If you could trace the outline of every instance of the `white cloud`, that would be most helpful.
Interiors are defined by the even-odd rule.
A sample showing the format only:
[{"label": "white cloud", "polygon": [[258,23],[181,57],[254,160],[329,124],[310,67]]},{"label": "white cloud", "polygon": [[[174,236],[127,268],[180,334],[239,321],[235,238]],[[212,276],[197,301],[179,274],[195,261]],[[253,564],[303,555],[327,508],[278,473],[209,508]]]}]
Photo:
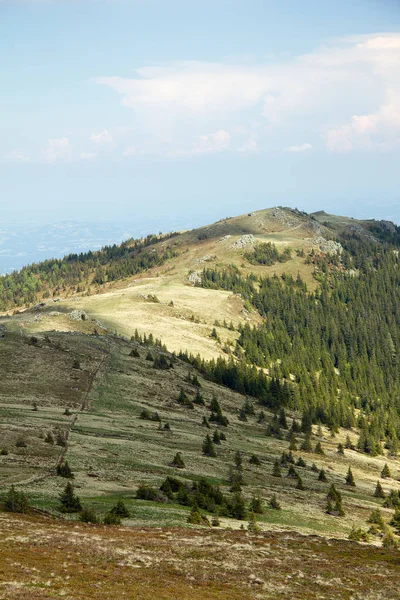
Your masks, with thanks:
[{"label": "white cloud", "polygon": [[[199,137],[202,131],[212,131],[219,127],[223,130],[234,131],[236,127],[245,127],[248,122],[262,118],[268,130],[264,130],[265,140],[270,140],[271,148],[275,148],[284,130],[293,132],[296,127],[307,128],[307,135],[323,136],[329,151],[345,151],[363,148],[394,148],[400,141],[400,33],[359,36],[336,41],[311,53],[261,65],[237,65],[188,61],[138,69],[132,78],[113,76],[94,79],[97,83],[112,88],[120,95],[122,106],[134,109],[138,124],[138,133],[152,139],[155,145],[166,144],[171,149],[188,145],[193,137]],[[200,153],[214,144],[209,135],[199,142]],[[245,152],[255,147],[252,140],[240,147]]]},{"label": "white cloud", "polygon": [[85,160],[91,160],[97,157],[96,153],[88,152],[81,152],[79,156],[80,156],[80,159]]},{"label": "white cloud", "polygon": [[305,144],[298,145],[294,145],[290,146],[285,149],[285,152],[294,153],[299,153],[308,151],[312,149],[312,145],[308,143],[303,143]]},{"label": "white cloud", "polygon": [[136,155],[137,153],[137,149],[133,146],[132,145],[128,147],[124,150],[123,156],[127,157]]},{"label": "white cloud", "polygon": [[20,163],[28,162],[28,158],[21,152],[17,150],[14,150],[6,154],[4,158],[8,161],[10,161]]},{"label": "white cloud", "polygon": [[237,147],[237,152],[243,154],[253,154],[257,152],[258,150],[258,146],[257,142],[258,136],[253,134],[244,142],[245,143],[238,148]]},{"label": "white cloud", "polygon": [[89,139],[93,142],[100,145],[111,145],[115,144],[111,136],[107,130],[104,130],[96,134],[92,134]]},{"label": "white cloud", "polygon": [[46,146],[41,150],[41,158],[43,162],[49,163],[53,163],[59,160],[69,160],[71,156],[69,142],[68,138],[64,137],[62,138],[58,138],[48,139]]}]

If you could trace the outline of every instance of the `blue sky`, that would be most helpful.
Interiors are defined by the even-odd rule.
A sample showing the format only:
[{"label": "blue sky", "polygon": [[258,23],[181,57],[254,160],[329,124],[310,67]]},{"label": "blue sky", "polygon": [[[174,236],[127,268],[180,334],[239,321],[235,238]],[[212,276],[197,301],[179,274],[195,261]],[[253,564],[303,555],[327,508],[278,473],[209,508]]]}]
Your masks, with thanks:
[{"label": "blue sky", "polygon": [[400,2],[396,0],[311,1],[217,0],[64,0],[0,0],[0,221],[47,223],[73,219],[122,222],[176,214],[195,226],[226,216],[275,205],[290,205],[309,211],[321,209],[353,216],[400,219]]}]

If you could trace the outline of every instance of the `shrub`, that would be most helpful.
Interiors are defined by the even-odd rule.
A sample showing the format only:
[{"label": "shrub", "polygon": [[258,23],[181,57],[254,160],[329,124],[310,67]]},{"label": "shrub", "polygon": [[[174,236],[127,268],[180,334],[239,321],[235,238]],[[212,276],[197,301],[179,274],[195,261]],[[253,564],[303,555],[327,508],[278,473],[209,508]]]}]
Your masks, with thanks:
[{"label": "shrub", "polygon": [[318,479],[319,481],[326,482],[327,480],[326,474],[324,469],[321,469],[319,472]]},{"label": "shrub", "polygon": [[49,431],[46,435],[45,439],[43,440],[47,443],[54,444],[54,438],[53,434]]},{"label": "shrub", "polygon": [[15,446],[19,448],[26,448],[27,446],[26,441],[21,437],[20,436],[16,442]]},{"label": "shrub", "polygon": [[187,518],[187,522],[194,525],[203,525],[210,526],[210,522],[206,516],[202,515],[197,505],[194,505],[192,508],[190,513]]},{"label": "shrub", "polygon": [[154,359],[150,351],[149,350],[146,356],[146,360],[149,361],[154,361]]},{"label": "shrub", "polygon": [[385,528],[385,524],[381,511],[378,509],[374,509],[370,514],[367,520],[367,523],[370,523],[377,526],[377,528],[384,532]]},{"label": "shrub", "polygon": [[277,499],[275,494],[273,494],[273,495],[269,501],[269,507],[276,510],[281,510],[281,506]]},{"label": "shrub", "polygon": [[173,367],[172,363],[168,361],[165,355],[161,354],[160,355],[156,357],[153,364],[153,368],[161,370],[167,370]]},{"label": "shrub", "polygon": [[140,354],[136,348],[133,348],[129,354],[130,357],[140,358]]},{"label": "shrub", "polygon": [[256,517],[253,511],[251,511],[249,515],[249,519],[247,529],[249,533],[256,534],[260,532],[261,530],[258,524],[257,525]]},{"label": "shrub", "polygon": [[121,499],[116,503],[118,504],[114,505],[110,511],[110,514],[118,516],[120,518],[128,518],[131,516],[129,511],[126,507],[123,501]]},{"label": "shrub", "polygon": [[388,527],[385,532],[385,534],[382,541],[382,545],[384,548],[393,549],[397,549],[398,547],[398,543],[395,538],[392,532],[391,532]]},{"label": "shrub", "polygon": [[151,486],[145,484],[141,484],[138,488],[136,494],[136,498],[139,499],[153,501],[162,501],[163,499],[158,490]]},{"label": "shrub", "polygon": [[103,524],[108,525],[120,525],[121,523],[121,517],[120,517],[116,514],[111,512],[107,512],[103,519]]},{"label": "shrub", "polygon": [[8,451],[7,448],[3,447],[0,452],[0,455],[4,456],[8,455]]},{"label": "shrub", "polygon": [[318,441],[314,449],[314,451],[316,454],[323,455],[325,454],[320,441]]},{"label": "shrub", "polygon": [[81,522],[88,523],[96,524],[100,522],[99,521],[98,517],[93,508],[89,507],[84,507],[81,511],[79,515],[79,519]]},{"label": "shrub", "polygon": [[213,436],[213,443],[217,445],[219,445],[221,444],[221,440],[220,435],[218,430],[215,430]]},{"label": "shrub", "polygon": [[8,512],[19,513],[24,513],[28,510],[29,506],[28,500],[25,494],[21,491],[15,489],[13,484],[10,489],[6,495],[3,501],[3,509]]},{"label": "shrub", "polygon": [[250,457],[249,462],[249,463],[257,466],[261,465],[261,461],[260,460],[257,456],[257,455],[254,454]]},{"label": "shrub", "polygon": [[171,466],[177,468],[185,468],[185,464],[182,458],[182,456],[181,452],[177,452],[174,457],[171,463]]},{"label": "shrub", "polygon": [[350,540],[360,542],[364,542],[368,543],[369,542],[369,538],[368,533],[361,528],[357,528],[353,525],[349,535],[348,538]]},{"label": "shrub", "polygon": [[194,408],[194,404],[193,403],[188,397],[182,388],[180,391],[180,393],[177,399],[178,404],[192,409]]},{"label": "shrub", "polygon": [[249,510],[254,513],[261,514],[263,514],[263,510],[262,501],[260,495],[253,495],[249,505]]},{"label": "shrub", "polygon": [[302,457],[299,457],[296,463],[296,466],[300,467],[305,468],[308,466]]},{"label": "shrub", "polygon": [[57,471],[57,475],[66,478],[74,478],[74,476],[69,465],[68,461],[64,461],[66,462],[57,466],[56,471]]}]

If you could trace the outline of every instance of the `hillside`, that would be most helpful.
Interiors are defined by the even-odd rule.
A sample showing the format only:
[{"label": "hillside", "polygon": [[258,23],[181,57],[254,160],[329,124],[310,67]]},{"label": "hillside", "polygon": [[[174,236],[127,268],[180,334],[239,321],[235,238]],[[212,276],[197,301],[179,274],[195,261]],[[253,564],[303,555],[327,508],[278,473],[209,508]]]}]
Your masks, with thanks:
[{"label": "hillside", "polygon": [[[154,577],[171,577],[172,597],[224,598],[289,597],[308,598],[396,598],[390,590],[399,561],[400,507],[400,469],[398,459],[400,432],[400,310],[399,229],[390,223],[349,219],[320,213],[311,216],[287,209],[271,209],[222,221],[199,230],[149,238],[58,261],[50,261],[2,279],[3,299],[31,297],[34,307],[9,310],[0,320],[0,497],[24,493],[30,506],[25,516],[0,513],[0,529],[11,543],[3,548],[3,598],[42,598],[59,596],[91,598],[90,581],[76,573],[76,567],[107,570],[107,589],[120,593],[121,580],[130,593],[154,598]],[[69,583],[61,585],[57,557],[60,551],[68,555]],[[16,587],[12,571],[19,560],[27,566]],[[78,546],[59,542],[72,526]],[[158,547],[156,562],[146,551],[147,544]],[[123,502],[122,527],[113,511]],[[90,545],[93,551],[83,564],[80,554]],[[40,559],[33,560],[32,543],[40,550]],[[232,559],[218,562],[229,546]],[[224,568],[225,580],[217,582],[218,567]],[[67,483],[72,484],[73,497],[65,496]],[[76,524],[81,517],[96,524]],[[335,570],[323,566],[335,560]],[[294,564],[302,575],[293,576]]]},{"label": "hillside", "polygon": [[[346,436],[356,446],[357,430],[342,430],[333,438],[325,427],[315,427],[307,449],[301,450],[302,444],[310,438],[300,431],[290,437],[294,419],[302,416],[288,409],[285,422],[277,428],[273,412],[260,403],[206,379],[187,364],[153,346],[148,347],[116,337],[50,333],[35,340],[8,333],[0,340],[0,359],[5,373],[0,382],[1,448],[8,451],[0,456],[0,474],[3,491],[14,483],[22,487],[35,507],[53,511],[61,517],[59,496],[68,480],[56,475],[56,465],[67,460],[75,476],[73,483],[84,504],[92,506],[102,516],[122,497],[132,514],[127,525],[185,525],[189,509],[185,501],[158,492],[158,502],[135,498],[142,483],[158,490],[169,475],[190,486],[202,478],[219,487],[227,498],[236,498],[230,490],[238,452],[241,457],[245,505],[259,497],[264,510],[256,516],[262,529],[291,529],[328,536],[347,537],[353,525],[367,527],[366,520],[373,509],[380,507],[386,521],[390,520],[393,511],[382,506],[382,500],[373,496],[378,478],[385,492],[399,489],[399,470],[396,458],[385,456],[367,456],[349,448],[338,454],[338,443],[346,444]],[[346,515],[341,518],[326,513],[326,495],[332,483],[340,490]],[[221,526],[240,527],[246,516],[207,504],[209,513],[220,512]],[[216,457],[203,455],[202,446],[207,434],[213,438],[216,430],[227,438],[215,445]],[[210,408],[215,397],[229,423],[225,425],[214,422]],[[148,355],[150,351],[153,359],[163,355],[173,362],[173,368],[158,369]],[[268,503],[274,493],[283,507],[279,510],[268,508]],[[350,465],[357,487],[346,486],[345,478]],[[184,468],[171,466],[177,451],[182,453]],[[389,465],[391,477],[379,479],[385,462]],[[281,478],[272,475],[276,459],[281,465]],[[281,459],[293,447],[293,463]],[[318,480],[321,469],[325,471],[326,481]],[[371,541],[379,543],[381,536],[379,532]],[[291,463],[295,468],[296,476],[290,476]],[[297,475],[301,478],[304,489],[299,489]],[[322,452],[314,451],[319,441]],[[140,356],[130,356],[134,349]],[[179,400],[183,390],[185,400]]]},{"label": "hillside", "polygon": [[[315,266],[306,260],[308,252],[325,253],[334,248],[331,241],[345,230],[351,232],[356,229],[371,237],[369,229],[378,222],[366,222],[320,214],[310,216],[299,211],[285,208],[272,208],[240,216],[224,219],[215,224],[191,231],[160,237],[152,236],[140,241],[129,240],[119,247],[108,247],[104,252],[70,256],[64,261],[51,261],[24,271],[15,277],[0,278],[0,307],[16,309],[21,306],[23,298],[27,298],[31,306],[41,300],[47,304],[31,314],[23,314],[16,325],[24,331],[71,330],[77,324],[64,316],[75,309],[83,311],[109,329],[131,337],[137,328],[139,333],[148,335],[152,333],[173,351],[186,350],[210,358],[220,356],[223,345],[235,343],[238,335],[224,327],[216,327],[222,344],[217,344],[210,337],[215,323],[233,323],[236,328],[239,323],[256,324],[260,322],[258,314],[245,305],[241,296],[227,291],[198,288],[203,267],[221,269],[235,264],[242,275],[266,276],[288,274],[296,278],[299,273],[310,291],[315,290],[317,283],[314,274]],[[280,250],[291,248],[290,260],[269,265],[251,264],[246,256],[259,243],[272,243]],[[51,298],[60,299],[55,309]]]}]

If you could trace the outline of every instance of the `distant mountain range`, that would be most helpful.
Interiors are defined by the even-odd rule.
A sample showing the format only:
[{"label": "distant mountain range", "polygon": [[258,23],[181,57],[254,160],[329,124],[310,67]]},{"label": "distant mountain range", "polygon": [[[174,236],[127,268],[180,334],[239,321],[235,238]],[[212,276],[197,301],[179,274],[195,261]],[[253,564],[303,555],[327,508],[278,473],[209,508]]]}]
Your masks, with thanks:
[{"label": "distant mountain range", "polygon": [[161,226],[164,232],[166,227],[170,230],[180,229],[193,225],[170,220],[165,217],[121,223],[65,221],[42,225],[0,224],[0,276],[20,269],[25,265],[51,258],[60,258],[70,253],[78,253],[90,250],[95,250],[107,245],[117,244],[131,237],[137,238],[150,233],[158,233]]}]

